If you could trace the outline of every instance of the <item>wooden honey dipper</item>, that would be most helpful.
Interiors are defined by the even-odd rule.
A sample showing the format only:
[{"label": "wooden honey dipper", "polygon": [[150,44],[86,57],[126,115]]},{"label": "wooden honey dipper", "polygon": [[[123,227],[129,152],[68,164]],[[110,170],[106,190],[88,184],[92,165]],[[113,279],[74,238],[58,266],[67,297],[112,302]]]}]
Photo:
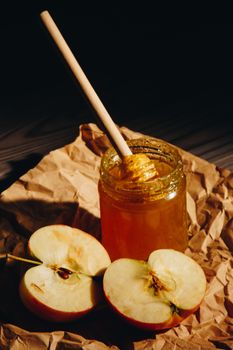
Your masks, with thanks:
[{"label": "wooden honey dipper", "polygon": [[98,96],[86,76],[64,38],[48,11],[44,10],[40,15],[43,22],[58,48],[69,66],[75,77],[78,81],[83,91],[97,115],[105,127],[110,137],[114,143],[118,154],[122,160],[122,170],[123,178],[129,180],[142,182],[150,179],[158,175],[158,173],[152,161],[144,154],[133,154],[123,137],[118,129]]}]

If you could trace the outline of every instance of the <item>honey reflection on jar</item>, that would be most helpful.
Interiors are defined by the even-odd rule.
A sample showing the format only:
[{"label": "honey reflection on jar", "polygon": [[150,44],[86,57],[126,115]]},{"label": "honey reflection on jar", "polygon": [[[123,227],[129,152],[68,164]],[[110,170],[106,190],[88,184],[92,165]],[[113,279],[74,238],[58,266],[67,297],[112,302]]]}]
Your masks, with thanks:
[{"label": "honey reflection on jar", "polygon": [[186,183],[181,158],[179,154],[175,148],[163,141],[149,138],[131,140],[127,142],[133,153],[144,153],[154,162],[159,175],[151,180],[145,182],[123,181],[115,174],[120,173],[116,170],[121,166],[121,160],[113,148],[109,149],[102,158],[100,172],[99,191],[102,237],[102,243],[107,250],[112,260],[122,257],[141,259],[146,260],[151,252],[156,249],[165,248],[172,248],[183,252],[187,246],[186,197]]}]

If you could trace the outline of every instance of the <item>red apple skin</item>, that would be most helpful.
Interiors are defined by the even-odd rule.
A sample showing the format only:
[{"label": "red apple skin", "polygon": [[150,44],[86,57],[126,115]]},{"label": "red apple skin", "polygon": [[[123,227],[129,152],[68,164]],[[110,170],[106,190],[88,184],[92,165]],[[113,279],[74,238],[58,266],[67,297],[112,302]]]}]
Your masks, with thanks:
[{"label": "red apple skin", "polygon": [[60,323],[73,321],[82,317],[94,309],[96,307],[91,308],[81,312],[67,312],[56,310],[40,302],[29,293],[25,286],[23,279],[22,279],[20,283],[19,290],[20,296],[22,301],[26,308],[43,320]]},{"label": "red apple skin", "polygon": [[105,297],[112,310],[125,321],[131,325],[145,331],[155,331],[167,329],[174,327],[178,325],[186,318],[192,314],[197,310],[199,309],[200,305],[199,303],[195,308],[188,310],[179,310],[179,314],[175,313],[173,313],[172,317],[168,320],[166,322],[154,324],[152,323],[147,323],[138,321],[126,316],[113,305],[110,301],[108,295],[107,296],[105,292]]}]

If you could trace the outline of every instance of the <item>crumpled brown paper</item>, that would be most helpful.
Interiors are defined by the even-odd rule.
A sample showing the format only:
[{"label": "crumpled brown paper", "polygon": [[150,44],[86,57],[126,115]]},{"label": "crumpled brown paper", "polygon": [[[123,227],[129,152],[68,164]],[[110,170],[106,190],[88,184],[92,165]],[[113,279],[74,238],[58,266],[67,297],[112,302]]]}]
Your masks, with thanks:
[{"label": "crumpled brown paper", "polygon": [[44,349],[42,350],[51,349],[62,350],[68,349],[92,350],[96,349],[101,350],[105,350],[109,349],[114,350],[118,348],[114,346],[109,347],[102,343],[95,340],[87,340],[77,334],[61,331],[56,331],[49,333],[29,332],[10,324],[6,324],[1,327],[1,341],[0,343],[3,348],[0,349],[11,349],[15,350],[28,349],[32,350],[37,349]]},{"label": "crumpled brown paper", "polygon": [[[126,325],[114,315],[104,306],[86,317],[74,323],[58,325],[41,321],[29,313],[20,302],[17,291],[20,275],[18,266],[8,264],[0,269],[1,282],[0,297],[0,318],[2,322],[0,340],[1,349],[103,349],[116,345],[123,349],[127,349],[133,345],[136,350],[154,349],[158,350],[179,349],[233,349],[233,261],[232,257],[233,245],[233,173],[225,169],[217,169],[214,165],[180,149],[187,178],[187,205],[189,221],[189,246],[185,252],[197,261],[204,269],[208,282],[208,286],[205,297],[198,311],[186,319],[177,327],[156,334],[139,331]],[[80,136],[71,144],[52,152],[43,158],[41,162],[2,193],[0,200],[0,253],[7,250],[19,255],[23,255],[28,237],[36,229],[47,224],[60,223],[74,225],[100,238],[99,210],[97,185],[99,177],[100,157],[110,144],[106,136],[93,124],[80,126]],[[143,136],[123,127],[121,130],[125,138],[135,138]]]}]

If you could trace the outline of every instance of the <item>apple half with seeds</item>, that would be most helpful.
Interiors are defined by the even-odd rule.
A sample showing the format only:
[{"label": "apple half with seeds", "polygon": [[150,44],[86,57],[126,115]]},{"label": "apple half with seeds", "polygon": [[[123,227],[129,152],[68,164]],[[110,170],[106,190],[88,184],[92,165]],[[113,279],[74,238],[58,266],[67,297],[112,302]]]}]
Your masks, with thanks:
[{"label": "apple half with seeds", "polygon": [[151,253],[147,262],[127,258],[123,258],[113,261],[104,274],[103,283],[103,288],[107,300],[114,310],[127,321],[131,324],[145,330],[157,330],[170,328],[179,324],[183,319],[187,317],[198,309],[206,291],[206,280],[204,272],[198,263],[191,258],[180,252],[170,249],[160,249]]},{"label": "apple half with seeds", "polygon": [[39,229],[31,235],[28,244],[29,254],[39,260],[42,263],[28,269],[21,280],[19,289],[21,299],[27,308],[39,317],[50,321],[61,322],[71,321],[80,317],[94,308],[103,299],[102,286],[97,277],[102,275],[111,262],[108,253],[98,240],[92,236],[78,229],[63,225],[50,225]]}]

